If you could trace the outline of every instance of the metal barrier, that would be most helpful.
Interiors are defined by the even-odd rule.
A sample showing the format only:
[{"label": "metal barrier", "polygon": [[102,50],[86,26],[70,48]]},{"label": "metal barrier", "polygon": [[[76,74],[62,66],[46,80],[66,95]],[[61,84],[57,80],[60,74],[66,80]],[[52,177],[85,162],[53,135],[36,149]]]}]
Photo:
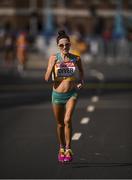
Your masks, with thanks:
[{"label": "metal barrier", "polygon": [[127,40],[128,39],[122,38],[124,39],[114,40],[110,40],[108,41],[101,38],[96,39],[92,40],[89,42],[90,46],[90,51],[89,53],[92,59],[93,58],[95,59],[93,60],[99,63],[105,62],[110,64],[115,63],[128,63],[132,64],[132,42]]}]

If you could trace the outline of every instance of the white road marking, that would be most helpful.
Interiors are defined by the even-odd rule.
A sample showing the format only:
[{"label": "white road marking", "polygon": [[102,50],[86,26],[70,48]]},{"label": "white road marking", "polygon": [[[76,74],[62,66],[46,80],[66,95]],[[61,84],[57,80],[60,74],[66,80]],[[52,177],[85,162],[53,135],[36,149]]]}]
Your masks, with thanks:
[{"label": "white road marking", "polygon": [[89,138],[93,138],[93,135],[90,135]]},{"label": "white road marking", "polygon": [[93,76],[102,81],[103,79],[104,81],[104,77],[103,73],[100,72],[95,69],[92,69],[90,72],[92,76]]},{"label": "white road marking", "polygon": [[93,96],[91,99],[92,102],[98,102],[99,101],[99,97],[97,96]]},{"label": "white road marking", "polygon": [[80,123],[82,124],[86,124],[89,123],[90,119],[89,117],[86,117],[82,118]]},{"label": "white road marking", "polygon": [[82,133],[74,133],[73,137],[72,135],[72,140],[79,140],[80,136],[81,138]]},{"label": "white road marking", "polygon": [[95,153],[96,157],[97,156],[101,155],[101,153]]},{"label": "white road marking", "polygon": [[89,105],[87,108],[88,113],[89,112],[93,112],[95,109],[96,108],[92,105]]}]

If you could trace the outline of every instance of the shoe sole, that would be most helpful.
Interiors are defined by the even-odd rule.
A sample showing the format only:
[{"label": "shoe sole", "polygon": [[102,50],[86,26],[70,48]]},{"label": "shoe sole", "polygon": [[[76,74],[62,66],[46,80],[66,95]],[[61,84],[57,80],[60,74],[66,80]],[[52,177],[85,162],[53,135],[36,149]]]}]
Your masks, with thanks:
[{"label": "shoe sole", "polygon": [[64,162],[67,163],[74,161],[72,160],[74,159],[66,160],[64,158]]}]

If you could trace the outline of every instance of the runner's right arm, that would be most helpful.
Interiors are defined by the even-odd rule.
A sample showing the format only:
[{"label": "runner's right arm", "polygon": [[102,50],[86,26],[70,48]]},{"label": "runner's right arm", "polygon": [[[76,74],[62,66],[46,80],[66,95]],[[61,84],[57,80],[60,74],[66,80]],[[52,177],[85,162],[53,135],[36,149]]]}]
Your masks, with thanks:
[{"label": "runner's right arm", "polygon": [[52,71],[56,61],[56,57],[57,56],[53,55],[49,58],[48,64],[47,71],[46,69],[45,78],[44,76],[45,81],[49,81],[50,77],[52,73]]}]

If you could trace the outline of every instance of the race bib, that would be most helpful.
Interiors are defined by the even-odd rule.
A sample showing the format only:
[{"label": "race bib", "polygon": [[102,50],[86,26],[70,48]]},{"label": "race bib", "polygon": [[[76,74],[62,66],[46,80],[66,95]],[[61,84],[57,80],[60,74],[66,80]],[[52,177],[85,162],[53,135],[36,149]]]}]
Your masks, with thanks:
[{"label": "race bib", "polygon": [[73,62],[71,62],[67,63],[69,62],[65,63],[57,64],[57,68],[56,66],[57,72],[57,77],[70,77],[74,75],[75,70],[75,66]]}]

